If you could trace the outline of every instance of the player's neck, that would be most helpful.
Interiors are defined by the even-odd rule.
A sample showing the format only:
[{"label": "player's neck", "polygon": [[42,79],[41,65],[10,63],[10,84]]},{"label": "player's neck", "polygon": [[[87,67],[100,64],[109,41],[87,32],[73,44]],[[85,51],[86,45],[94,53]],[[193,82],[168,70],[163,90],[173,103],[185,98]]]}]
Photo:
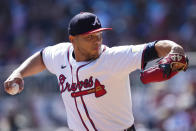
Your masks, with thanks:
[{"label": "player's neck", "polygon": [[[88,61],[92,60],[92,58],[87,57],[79,53],[75,53],[75,51],[72,52],[72,56],[77,62],[81,62]],[[76,52],[77,52],[77,51],[76,50]]]}]

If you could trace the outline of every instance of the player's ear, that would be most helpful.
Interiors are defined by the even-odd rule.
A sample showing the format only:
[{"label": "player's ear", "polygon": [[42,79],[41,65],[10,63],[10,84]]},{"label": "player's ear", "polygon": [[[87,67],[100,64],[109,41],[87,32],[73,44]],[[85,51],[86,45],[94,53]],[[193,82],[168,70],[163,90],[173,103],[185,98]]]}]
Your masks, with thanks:
[{"label": "player's ear", "polygon": [[74,36],[70,35],[69,34],[69,39],[72,44],[74,40]]}]

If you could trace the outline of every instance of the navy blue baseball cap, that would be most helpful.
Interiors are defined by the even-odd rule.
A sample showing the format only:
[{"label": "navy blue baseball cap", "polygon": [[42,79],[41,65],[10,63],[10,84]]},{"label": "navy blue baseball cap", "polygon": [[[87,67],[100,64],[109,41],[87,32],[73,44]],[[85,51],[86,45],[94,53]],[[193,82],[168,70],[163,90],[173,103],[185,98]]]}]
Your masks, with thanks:
[{"label": "navy blue baseball cap", "polygon": [[74,35],[89,34],[105,30],[110,30],[113,28],[102,28],[100,21],[96,15],[92,13],[86,12],[82,12],[78,14],[71,19],[68,27],[68,31],[69,35],[76,36]]}]

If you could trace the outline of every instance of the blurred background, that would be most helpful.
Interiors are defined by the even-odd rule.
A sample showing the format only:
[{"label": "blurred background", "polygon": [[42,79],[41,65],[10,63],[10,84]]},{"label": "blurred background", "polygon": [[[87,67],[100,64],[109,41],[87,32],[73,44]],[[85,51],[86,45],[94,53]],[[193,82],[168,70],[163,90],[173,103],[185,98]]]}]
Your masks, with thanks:
[{"label": "blurred background", "polygon": [[58,89],[57,80],[53,75],[46,71],[31,77],[25,78],[25,90],[20,94],[15,96],[11,96],[5,93],[3,89],[3,83],[12,71],[22,62],[34,53],[49,45],[53,45],[60,42],[68,41],[67,27],[69,21],[72,17],[80,12],[88,11],[97,14],[101,21],[103,27],[110,27],[114,29],[104,33],[104,44],[110,47],[120,45],[139,44],[164,39],[169,39],[174,41],[181,45],[187,53],[190,59],[190,69],[185,72],[180,72],[177,76],[166,82],[144,85],[139,81],[139,71],[135,71],[130,75],[133,103],[133,108],[135,119],[135,124],[138,131],[196,131],[196,78],[195,74],[196,70],[196,0],[96,0],[5,0],[0,0],[0,83],[0,131],[67,131],[67,126],[66,115],[63,103]]}]

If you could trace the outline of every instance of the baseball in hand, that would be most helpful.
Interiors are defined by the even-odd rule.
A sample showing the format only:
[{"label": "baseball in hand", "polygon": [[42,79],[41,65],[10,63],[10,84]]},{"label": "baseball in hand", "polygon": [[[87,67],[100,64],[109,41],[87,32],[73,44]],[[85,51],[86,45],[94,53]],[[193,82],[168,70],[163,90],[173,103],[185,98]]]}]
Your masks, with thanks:
[{"label": "baseball in hand", "polygon": [[11,87],[12,87],[9,92],[11,95],[14,95],[18,93],[19,91],[19,84],[15,83],[13,83]]}]

